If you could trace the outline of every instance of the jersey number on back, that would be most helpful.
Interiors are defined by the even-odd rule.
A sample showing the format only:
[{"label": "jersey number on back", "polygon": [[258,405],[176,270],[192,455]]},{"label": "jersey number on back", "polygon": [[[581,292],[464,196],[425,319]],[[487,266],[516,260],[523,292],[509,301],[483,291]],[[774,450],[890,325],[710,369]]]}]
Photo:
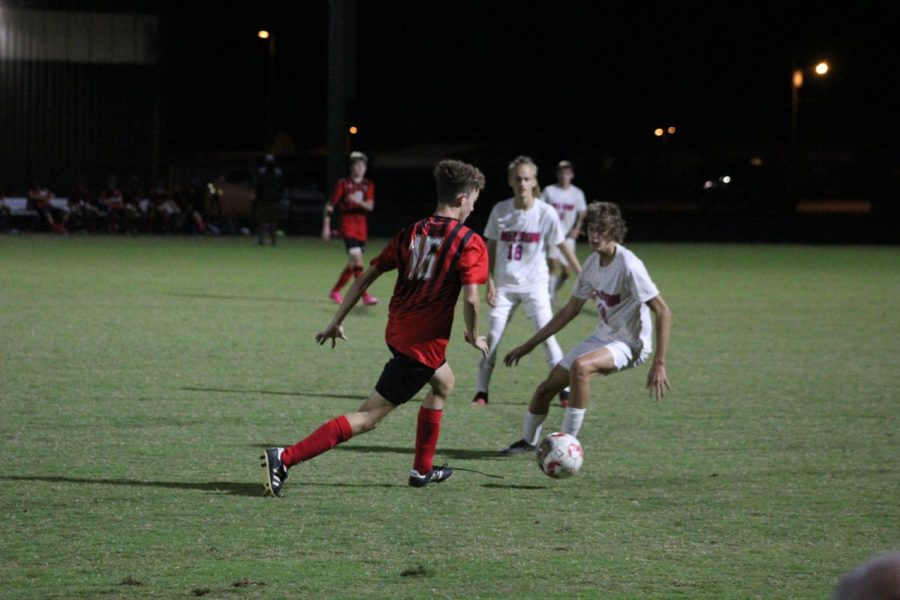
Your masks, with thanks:
[{"label": "jersey number on back", "polygon": [[523,244],[510,244],[508,247],[508,253],[507,260],[521,260],[523,252]]},{"label": "jersey number on back", "polygon": [[436,255],[439,248],[443,240],[442,237],[423,236],[417,235],[411,245],[411,253],[410,268],[407,277],[411,280],[427,281],[431,279],[433,272]]}]

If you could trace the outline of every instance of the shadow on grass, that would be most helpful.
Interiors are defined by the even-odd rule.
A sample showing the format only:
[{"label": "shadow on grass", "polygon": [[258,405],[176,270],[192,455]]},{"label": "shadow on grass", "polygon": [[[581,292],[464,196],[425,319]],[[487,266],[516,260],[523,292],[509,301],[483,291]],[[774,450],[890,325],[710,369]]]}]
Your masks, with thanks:
[{"label": "shadow on grass", "polygon": [[169,293],[168,296],[191,298],[225,300],[246,300],[272,302],[292,303],[299,303],[303,300],[299,298],[290,298],[292,299],[282,298],[251,296],[212,294],[196,293]]},{"label": "shadow on grass", "polygon": [[532,490],[543,490],[548,489],[548,486],[532,485],[504,484],[492,483],[487,483],[480,486],[485,488],[500,489]]},{"label": "shadow on grass", "polygon": [[[499,451],[493,450],[460,449],[446,448],[438,447],[436,454],[438,456],[445,456],[451,459],[470,459],[474,460],[481,459],[488,459],[492,458],[497,459],[503,458]],[[402,447],[392,446],[382,446],[368,445],[348,444],[337,446],[333,449],[337,450],[362,453],[389,453],[413,455],[414,449],[411,445]]]},{"label": "shadow on grass", "polygon": [[256,394],[286,396],[309,397],[315,397],[324,398],[364,400],[368,394],[359,394],[355,395],[343,394],[333,394],[313,392],[295,392],[264,390],[215,388],[186,386],[176,389],[182,391],[222,393],[241,394]]},{"label": "shadow on grass", "polygon": [[91,484],[142,487],[154,487],[172,489],[194,490],[212,492],[223,492],[231,495],[252,496],[262,496],[262,483],[208,482],[181,482],[159,481],[145,481],[129,479],[96,479],[55,476],[0,476],[1,481],[26,481],[60,483]]},{"label": "shadow on grass", "polygon": [[398,484],[380,483],[331,483],[300,480],[298,485],[302,487],[326,487],[349,488],[404,488],[408,485],[397,483]]}]

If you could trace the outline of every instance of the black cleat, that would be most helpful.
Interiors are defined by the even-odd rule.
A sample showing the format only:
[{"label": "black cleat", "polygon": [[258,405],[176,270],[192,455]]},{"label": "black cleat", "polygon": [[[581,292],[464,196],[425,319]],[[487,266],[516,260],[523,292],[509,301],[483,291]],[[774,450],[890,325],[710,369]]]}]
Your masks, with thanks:
[{"label": "black cleat", "polygon": [[500,451],[500,455],[509,456],[528,453],[536,451],[536,447],[529,443],[523,439],[515,442],[508,447]]},{"label": "black cleat", "polygon": [[280,447],[273,447],[265,450],[264,454],[260,456],[261,466],[264,470],[263,483],[264,496],[281,496],[281,488],[288,475],[288,473],[281,460],[281,454],[284,449]]},{"label": "black cleat", "polygon": [[478,391],[472,400],[472,404],[481,407],[485,406],[488,402],[488,393],[486,392]]},{"label": "black cleat", "polygon": [[445,481],[453,474],[453,470],[446,465],[434,468],[426,474],[420,474],[414,469],[410,471],[409,480],[408,479],[409,486],[416,487],[423,487],[431,483],[439,483]]},{"label": "black cleat", "polygon": [[563,389],[559,394],[560,407],[565,408],[569,408],[569,403],[570,393],[568,389]]}]

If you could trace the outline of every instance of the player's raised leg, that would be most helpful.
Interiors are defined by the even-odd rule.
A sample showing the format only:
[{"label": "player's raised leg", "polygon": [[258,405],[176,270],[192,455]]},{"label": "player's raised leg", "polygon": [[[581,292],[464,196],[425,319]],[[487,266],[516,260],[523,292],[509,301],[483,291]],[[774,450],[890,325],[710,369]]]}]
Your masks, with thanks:
[{"label": "player's raised leg", "polygon": [[337,304],[340,305],[343,300],[341,293],[342,289],[354,274],[353,267],[351,262],[348,258],[348,262],[342,270],[329,295],[330,299]]},{"label": "player's raised leg", "polygon": [[558,364],[550,372],[546,379],[537,386],[527,409],[524,421],[522,438],[500,452],[507,456],[534,451],[539,440],[543,423],[548,413],[550,404],[555,396],[568,385],[570,378],[568,370]]},{"label": "player's raised leg", "polygon": [[567,433],[577,438],[580,430],[589,401],[591,379],[598,374],[607,375],[617,370],[615,357],[610,348],[605,346],[577,357],[569,370],[571,391],[570,405],[566,410],[562,426],[562,432]]},{"label": "player's raised leg", "polygon": [[[364,260],[363,255],[365,247],[361,245],[349,248],[349,263],[354,279],[358,279],[364,272]],[[368,306],[377,304],[378,299],[373,296],[366,290],[363,294],[362,299],[364,304]]]},{"label": "player's raised leg", "polygon": [[372,430],[394,409],[395,405],[385,399],[376,390],[365,400],[358,410],[329,420],[304,439],[287,448],[268,448],[262,456],[264,472],[264,492],[268,495],[280,496],[282,486],[288,474],[290,467],[311,459],[327,451],[357,435]]},{"label": "player's raised leg", "polygon": [[415,487],[422,487],[430,483],[438,483],[444,481],[452,475],[452,470],[445,465],[437,468],[433,467],[433,459],[440,432],[440,426],[444,405],[454,386],[455,377],[448,364],[444,363],[434,374],[430,381],[430,391],[423,401],[418,414],[414,462],[409,478],[409,485]]}]

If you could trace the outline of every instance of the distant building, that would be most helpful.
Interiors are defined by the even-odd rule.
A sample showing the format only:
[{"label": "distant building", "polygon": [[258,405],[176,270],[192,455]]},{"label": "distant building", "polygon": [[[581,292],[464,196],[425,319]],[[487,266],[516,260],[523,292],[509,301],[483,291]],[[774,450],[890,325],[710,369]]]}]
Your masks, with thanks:
[{"label": "distant building", "polygon": [[34,6],[79,6],[75,3],[27,2],[28,8],[16,8],[17,2],[0,5],[0,182],[10,194],[37,178],[58,189],[66,189],[78,175],[101,177],[113,172],[122,177],[139,174],[144,180],[156,174],[160,149],[160,118],[159,19],[149,3],[86,3],[94,8],[107,6],[118,12],[89,12],[82,10],[42,10]]}]

